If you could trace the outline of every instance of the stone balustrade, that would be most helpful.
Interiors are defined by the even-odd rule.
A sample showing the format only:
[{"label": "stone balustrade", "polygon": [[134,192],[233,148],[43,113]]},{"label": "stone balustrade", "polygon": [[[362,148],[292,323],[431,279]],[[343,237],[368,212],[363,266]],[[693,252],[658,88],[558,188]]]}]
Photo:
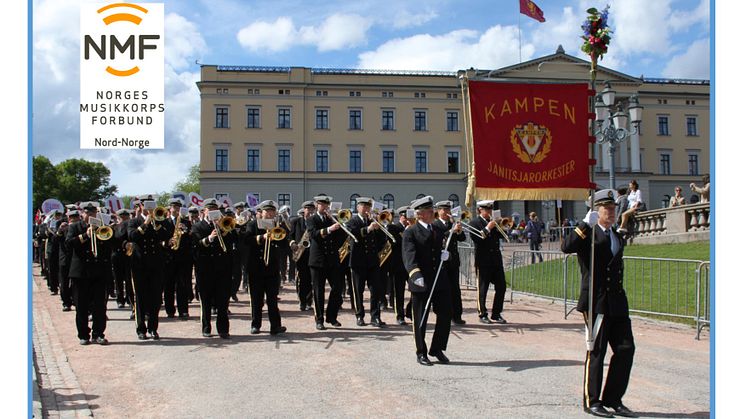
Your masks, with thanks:
[{"label": "stone balustrade", "polygon": [[704,204],[696,204],[639,212],[634,216],[634,225],[630,242],[638,244],[649,244],[680,243],[704,240],[709,240],[710,234],[710,206],[708,202]]}]

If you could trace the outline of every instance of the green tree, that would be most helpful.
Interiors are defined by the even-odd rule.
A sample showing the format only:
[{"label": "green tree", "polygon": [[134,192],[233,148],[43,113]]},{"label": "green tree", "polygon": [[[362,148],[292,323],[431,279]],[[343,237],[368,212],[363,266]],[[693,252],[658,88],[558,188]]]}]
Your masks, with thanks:
[{"label": "green tree", "polygon": [[49,198],[61,199],[57,195],[59,191],[59,176],[56,168],[47,157],[39,155],[33,157],[32,168],[32,187],[33,191],[32,196],[34,209],[39,209],[43,201]]},{"label": "green tree", "polygon": [[193,192],[200,193],[200,173],[199,164],[194,164],[196,165],[191,166],[188,174],[185,178],[178,182],[174,186],[174,191],[181,191],[187,193]]},{"label": "green tree", "polygon": [[117,186],[109,184],[110,178],[110,171],[103,163],[97,162],[93,162],[82,159],[68,159],[58,164],[56,167],[59,178],[59,186],[57,198],[64,203],[91,200],[101,200],[117,191]]}]

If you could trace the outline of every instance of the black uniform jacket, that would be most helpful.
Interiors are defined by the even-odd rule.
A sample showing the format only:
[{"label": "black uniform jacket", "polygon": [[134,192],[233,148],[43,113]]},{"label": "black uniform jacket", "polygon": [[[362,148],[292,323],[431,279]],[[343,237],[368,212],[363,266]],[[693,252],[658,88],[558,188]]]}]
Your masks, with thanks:
[{"label": "black uniform jacket", "polygon": [[469,225],[484,232],[487,236],[485,239],[478,235],[470,233],[475,249],[475,264],[477,268],[481,269],[503,267],[502,255],[499,246],[499,241],[502,236],[497,230],[498,226],[489,231],[486,228],[488,222],[479,215],[470,221]]},{"label": "black uniform jacket", "polygon": [[[453,267],[460,267],[460,258],[458,250],[458,242],[466,241],[466,234],[462,226],[462,229],[460,233],[454,232],[448,247],[450,255],[447,264]],[[449,221],[444,221],[438,218],[432,223],[433,227],[440,230],[447,240],[448,236],[453,225],[453,223]]]},{"label": "black uniform jacket", "polygon": [[155,222],[155,227],[144,224],[144,219],[142,215],[135,217],[128,222],[128,235],[129,241],[133,243],[133,264],[146,264],[150,266],[161,265],[165,263],[167,255],[165,244],[171,237],[173,233],[171,226],[165,222]]},{"label": "black uniform jacket", "polygon": [[214,229],[213,223],[205,220],[201,220],[191,226],[190,241],[195,259],[196,268],[202,273],[207,274],[211,274],[219,271],[221,275],[231,271],[234,244],[238,239],[238,234],[235,229],[228,233],[221,233],[226,249],[224,252],[221,246],[220,241],[216,236],[211,243],[208,238]]},{"label": "black uniform jacket", "polygon": [[369,216],[367,223],[359,214],[355,214],[350,221],[346,225],[356,238],[358,242],[354,242],[351,246],[350,253],[349,267],[356,269],[373,269],[379,267],[379,262],[378,253],[383,247],[388,239],[386,235],[381,231],[374,230],[368,233],[368,226],[373,222]]},{"label": "black uniform jacket", "polygon": [[248,225],[247,231],[245,239],[249,248],[248,270],[255,275],[268,276],[274,276],[279,275],[281,260],[284,261],[283,255],[285,255],[289,248],[289,234],[283,223],[281,226],[287,233],[283,240],[270,240],[269,263],[265,265],[264,256],[266,242],[265,237],[266,230],[258,228],[257,220],[252,220]]},{"label": "black uniform jacket", "polygon": [[405,227],[397,221],[387,225],[387,229],[396,239],[396,243],[392,243],[392,252],[384,264],[383,268],[387,270],[403,269],[402,254],[402,246],[403,234],[405,230]]},{"label": "black uniform jacket", "polygon": [[[593,312],[614,316],[625,317],[629,315],[628,303],[623,286],[623,241],[612,228],[611,234],[617,236],[620,248],[616,255],[612,256],[610,243],[603,231],[598,225],[593,228],[595,236],[594,274],[594,301]],[[588,312],[591,247],[591,241],[590,228],[585,222],[581,222],[565,239],[562,243],[562,251],[566,253],[577,253],[582,275],[581,291],[578,303],[577,310],[583,312]]]},{"label": "black uniform jacket", "polygon": [[115,254],[124,254],[126,251],[126,243],[128,243],[128,229],[129,219],[125,222],[120,222],[119,224],[112,226],[114,231],[114,235],[112,239],[112,249]]},{"label": "black uniform jacket", "polygon": [[[402,255],[404,266],[408,274],[408,284],[411,292],[429,292],[435,280],[435,275],[439,265],[441,252],[444,248],[444,242],[445,238],[442,232],[437,229],[433,229],[433,233],[430,233],[427,228],[418,222],[413,226],[407,228],[404,232],[402,240]],[[436,290],[440,290],[450,286],[448,279],[445,277],[446,269],[441,269],[440,278],[436,286]],[[426,286],[423,288],[416,286],[413,281],[420,277],[423,278]]]},{"label": "black uniform jacket", "polygon": [[69,226],[68,229],[65,243],[72,251],[69,274],[69,278],[91,278],[98,277],[103,278],[107,269],[111,270],[111,239],[106,241],[100,240],[96,240],[97,252],[97,256],[94,256],[91,247],[91,239],[85,235],[89,225],[81,220]]},{"label": "black uniform jacket", "polygon": [[[182,217],[178,222],[186,227],[186,231],[182,233],[178,249],[174,250],[167,244],[170,253],[174,261],[178,263],[187,263],[192,256],[191,251],[191,223],[186,217]],[[174,233],[179,226],[175,225],[176,218],[171,219],[170,215],[164,222],[172,232],[172,238]]]},{"label": "black uniform jacket", "polygon": [[339,258],[339,250],[347,237],[346,233],[340,229],[330,233],[326,230],[336,222],[329,217],[325,217],[324,221],[318,213],[306,219],[306,228],[309,232],[311,240],[311,247],[305,252],[309,253],[309,261],[308,263],[310,267],[335,269],[339,267],[340,263]]}]

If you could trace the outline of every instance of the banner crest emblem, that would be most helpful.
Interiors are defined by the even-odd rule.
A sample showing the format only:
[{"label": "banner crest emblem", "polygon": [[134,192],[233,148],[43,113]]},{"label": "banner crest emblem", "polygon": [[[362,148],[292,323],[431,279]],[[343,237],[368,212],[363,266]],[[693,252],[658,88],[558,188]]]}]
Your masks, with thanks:
[{"label": "banner crest emblem", "polygon": [[548,156],[551,150],[552,137],[549,129],[542,125],[535,125],[532,121],[524,125],[517,125],[511,131],[511,143],[513,147],[513,151],[523,163],[540,163]]}]

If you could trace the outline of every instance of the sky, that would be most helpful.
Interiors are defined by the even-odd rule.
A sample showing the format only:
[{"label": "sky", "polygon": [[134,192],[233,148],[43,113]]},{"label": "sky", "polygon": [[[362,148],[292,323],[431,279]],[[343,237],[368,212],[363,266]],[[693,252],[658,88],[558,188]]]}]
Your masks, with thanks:
[{"label": "sky", "polygon": [[111,171],[111,184],[118,186],[118,196],[167,191],[186,176],[189,167],[199,162],[199,93],[195,83],[199,80],[199,63],[225,65],[265,65],[404,70],[454,70],[470,68],[488,69],[501,68],[554,53],[560,43],[567,54],[587,59],[580,49],[581,26],[587,8],[610,6],[610,25],[614,32],[608,53],[600,64],[635,77],[710,79],[710,2],[706,0],[625,0],[615,1],[563,0],[534,0],[543,11],[546,22],[541,23],[519,13],[519,0],[421,1],[314,1],[162,0],[165,5],[165,81],[166,108],[165,148],[161,150],[79,150],[79,7],[81,0],[34,0],[33,5],[33,155],[45,155],[55,164],[71,157],[103,162]]}]

